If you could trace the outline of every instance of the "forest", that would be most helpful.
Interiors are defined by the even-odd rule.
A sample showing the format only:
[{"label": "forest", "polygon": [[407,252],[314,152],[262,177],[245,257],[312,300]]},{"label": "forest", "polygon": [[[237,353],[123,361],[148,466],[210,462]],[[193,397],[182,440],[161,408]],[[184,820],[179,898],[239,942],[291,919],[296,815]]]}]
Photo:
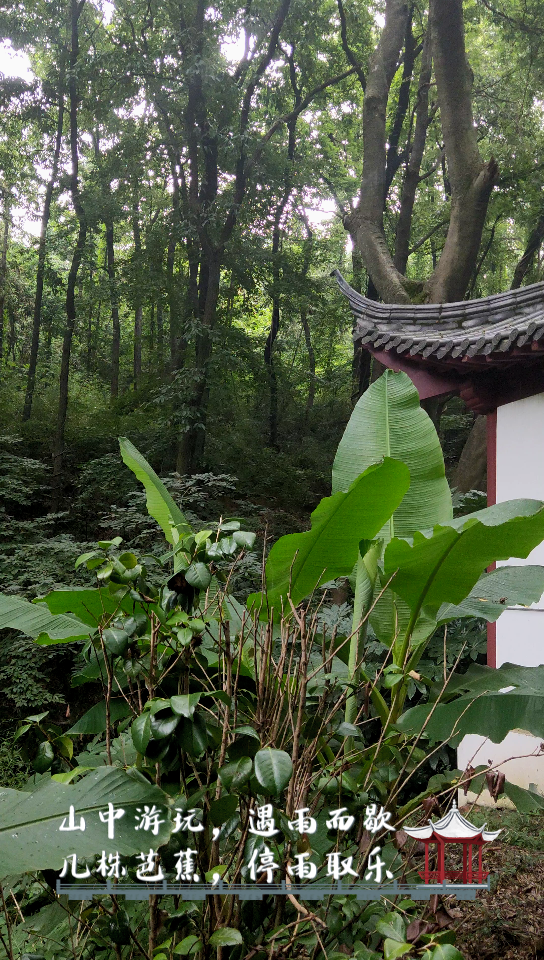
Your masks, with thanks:
[{"label": "forest", "polygon": [[[327,795],[360,812],[372,801],[406,820],[424,804],[452,796],[456,758],[440,710],[449,708],[458,733],[486,723],[471,699],[482,695],[474,669],[485,663],[484,571],[501,553],[465,544],[462,519],[485,506],[486,476],[482,424],[457,396],[423,406],[404,375],[390,375],[353,337],[353,317],[332,273],[338,269],[354,289],[381,303],[417,305],[472,300],[544,280],[544,31],[539,0],[247,0],[241,8],[222,0],[14,0],[0,4],[0,680],[0,786],[14,792],[63,783],[84,799],[107,775],[112,802],[166,804],[178,793],[204,809],[201,873],[227,865],[235,830],[259,795],[318,810],[320,854],[332,848],[320,818]],[[356,916],[347,899],[321,914],[274,900],[274,908],[201,908],[152,896],[145,915],[114,897],[66,919],[51,891],[53,863],[44,855],[39,881],[22,854],[11,897],[1,869],[0,948],[9,960],[195,956],[199,960],[304,960],[414,956],[457,960],[449,919],[423,922],[413,906]],[[452,524],[469,575],[450,571],[453,593],[438,585],[434,608],[404,579],[400,539],[438,524]],[[512,556],[544,536],[538,511],[515,536],[513,508],[498,517]],[[454,668],[456,696],[472,704],[465,720],[456,700],[442,704],[421,745],[421,713]],[[392,414],[402,417],[413,447],[398,433],[377,464],[366,452]],[[511,603],[529,604],[542,595],[541,573],[522,588],[505,574],[499,585]],[[534,810],[531,799],[496,781],[523,813]],[[327,735],[313,730],[311,714],[329,704]],[[437,471],[430,490],[422,482],[425,449]],[[47,910],[43,924],[27,934],[18,921]],[[293,729],[273,704],[281,688]],[[120,776],[129,768],[141,775],[140,790]],[[524,725],[513,706],[505,730]],[[134,838],[124,838],[126,856],[136,856]],[[384,847],[388,869],[400,854]],[[435,758],[424,766],[429,735]],[[33,627],[29,603],[42,610]],[[284,822],[284,844],[296,843]],[[283,659],[287,640],[298,653]],[[421,570],[430,561],[419,545]]]}]

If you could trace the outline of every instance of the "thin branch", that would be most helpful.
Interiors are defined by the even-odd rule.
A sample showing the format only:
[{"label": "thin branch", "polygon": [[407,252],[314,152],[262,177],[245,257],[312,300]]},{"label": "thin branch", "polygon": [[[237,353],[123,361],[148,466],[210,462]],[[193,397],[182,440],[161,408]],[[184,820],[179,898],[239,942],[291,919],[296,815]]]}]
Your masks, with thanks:
[{"label": "thin branch", "polygon": [[342,0],[337,0],[339,14],[341,27],[341,36],[342,46],[348,61],[354,69],[361,84],[363,91],[366,91],[366,77],[363,69],[358,59],[349,44],[347,33],[347,24]]}]

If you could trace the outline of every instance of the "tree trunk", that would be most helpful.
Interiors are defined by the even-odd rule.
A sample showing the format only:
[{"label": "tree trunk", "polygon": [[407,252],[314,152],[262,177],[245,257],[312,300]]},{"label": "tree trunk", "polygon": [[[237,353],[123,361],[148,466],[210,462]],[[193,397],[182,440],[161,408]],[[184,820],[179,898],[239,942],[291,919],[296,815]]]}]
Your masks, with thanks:
[{"label": "tree trunk", "polygon": [[271,322],[264,352],[264,361],[268,371],[269,393],[268,443],[272,449],[278,449],[278,398],[277,377],[273,357],[273,349],[279,331],[280,321],[280,301],[277,286],[279,279],[279,269],[277,261],[280,247],[280,234],[279,219],[276,215],[276,221],[274,226],[272,246],[273,268],[273,285]]},{"label": "tree trunk", "polygon": [[544,214],[542,214],[539,219],[536,226],[531,233],[524,252],[515,269],[511,287],[511,289],[518,289],[521,285],[526,275],[531,268],[535,257],[544,241]]},{"label": "tree trunk", "polygon": [[305,411],[305,419],[307,424],[314,405],[315,397],[316,379],[316,366],[315,353],[312,342],[310,326],[308,320],[308,313],[307,309],[304,305],[300,310],[300,319],[305,339],[308,356],[309,369],[308,386],[308,394]]},{"label": "tree trunk", "polygon": [[115,269],[114,231],[112,219],[106,223],[106,245],[107,267],[110,295],[112,326],[110,394],[112,400],[117,399],[119,394],[120,344],[121,336],[119,310],[119,303],[116,280]]},{"label": "tree trunk", "polygon": [[433,56],[445,152],[452,194],[450,223],[444,247],[436,269],[426,285],[429,302],[451,302],[463,300],[477,257],[491,192],[498,175],[498,167],[493,157],[485,165],[480,158],[477,131],[474,124],[472,105],[472,89],[473,77],[465,52],[462,0],[431,0],[429,14]]},{"label": "tree trunk", "polygon": [[401,204],[396,231],[394,265],[400,273],[405,274],[409,255],[409,244],[411,232],[413,212],[426,140],[429,117],[429,90],[431,81],[432,65],[430,34],[428,30],[423,47],[418,87],[415,126],[413,142],[404,178],[401,197]]},{"label": "tree trunk", "polygon": [[351,235],[354,246],[361,254],[366,267],[379,293],[386,302],[410,303],[410,298],[403,284],[403,279],[395,268],[387,248],[383,226],[383,213],[386,194],[386,116],[390,87],[397,68],[408,22],[408,6],[405,0],[386,0],[385,22],[378,44],[370,62],[363,109],[363,171],[357,208],[343,220]]},{"label": "tree trunk", "polygon": [[10,215],[10,200],[7,188],[4,192],[3,203],[3,230],[1,251],[0,258],[0,366],[2,366],[4,350],[4,319],[7,289],[7,258],[9,237]]},{"label": "tree trunk", "polygon": [[141,278],[140,274],[142,266],[141,261],[142,248],[139,215],[139,201],[136,186],[134,184],[133,189],[132,222],[134,246],[134,261],[136,269],[136,291],[134,308],[135,310],[133,352],[133,385],[136,390],[141,377],[142,367],[142,332],[143,308],[140,290]]},{"label": "tree trunk", "polygon": [[178,369],[179,357],[178,351],[179,343],[179,325],[177,292],[175,288],[174,277],[175,252],[177,245],[173,229],[168,240],[166,271],[167,283],[167,296],[169,316],[170,358],[171,369],[174,370]]},{"label": "tree trunk", "polygon": [[8,300],[8,305],[7,309],[9,322],[9,332],[7,354],[7,358],[11,354],[12,361],[15,362],[16,358],[16,343],[17,339],[16,328],[16,315],[13,303]]},{"label": "tree trunk", "polygon": [[79,223],[78,235],[72,258],[68,279],[66,298],[66,324],[64,333],[59,384],[59,401],[56,433],[53,451],[53,467],[51,512],[58,512],[61,500],[64,451],[64,442],[68,400],[69,373],[72,342],[76,319],[76,309],[75,294],[79,268],[82,260],[85,245],[87,228],[86,215],[80,198],[78,174],[78,105],[77,72],[79,47],[78,20],[86,0],[71,0],[71,45],[69,83],[71,172],[70,187],[74,209]]},{"label": "tree trunk", "polygon": [[487,468],[487,419],[484,415],[477,417],[462,451],[460,459],[452,478],[452,486],[463,494],[475,489],[480,490],[485,489],[485,483]]},{"label": "tree trunk", "polygon": [[47,232],[54,189],[57,179],[63,129],[64,111],[65,59],[62,53],[59,80],[59,98],[57,126],[51,176],[47,185],[42,214],[38,253],[38,259],[33,316],[32,338],[26,389],[22,418],[23,422],[29,421],[31,414],[35,385],[40,335],[44,280],[46,257],[46,246]]},{"label": "tree trunk", "polygon": [[426,91],[429,72],[429,51],[425,49],[422,61],[414,143],[409,173],[405,185],[403,220],[400,224],[396,260],[392,258],[387,247],[383,226],[383,210],[387,183],[386,114],[391,84],[398,65],[408,17],[407,6],[402,0],[386,0],[385,21],[377,47],[371,59],[363,111],[363,172],[357,208],[343,220],[351,235],[355,249],[360,252],[370,277],[383,300],[392,303],[410,303],[410,294],[424,295],[428,302],[449,302],[463,299],[476,261],[491,192],[498,175],[497,164],[493,158],[484,164],[480,157],[472,110],[472,75],[465,53],[462,0],[430,0],[429,26],[449,185],[451,189],[451,211],[448,231],[443,251],[431,277],[424,281],[409,281],[402,274],[408,255],[407,243],[427,119]]},{"label": "tree trunk", "polygon": [[212,338],[216,315],[216,310],[219,297],[221,263],[219,254],[215,251],[205,265],[204,272],[201,265],[202,283],[205,290],[203,297],[203,310],[196,342],[195,386],[188,405],[188,424],[179,441],[176,468],[179,474],[193,474],[201,463],[204,451],[207,414],[210,390],[209,379],[209,368],[212,355],[213,342]]},{"label": "tree trunk", "polygon": [[159,300],[157,304],[157,350],[158,370],[162,373],[164,366],[164,327],[163,308],[161,299],[159,294]]}]

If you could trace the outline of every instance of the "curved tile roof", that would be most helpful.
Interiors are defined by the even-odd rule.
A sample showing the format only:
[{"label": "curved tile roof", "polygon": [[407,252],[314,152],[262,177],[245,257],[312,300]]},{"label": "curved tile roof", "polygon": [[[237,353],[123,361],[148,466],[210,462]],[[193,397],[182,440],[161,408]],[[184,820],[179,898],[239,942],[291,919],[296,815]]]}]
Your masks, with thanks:
[{"label": "curved tile roof", "polygon": [[348,298],[355,320],[354,337],[372,350],[394,351],[417,360],[460,361],[471,359],[478,361],[510,359],[512,353],[530,355],[544,351],[544,282],[475,300],[441,304],[384,304],[371,300],[354,290],[336,269],[332,274],[336,278],[341,292]]},{"label": "curved tile roof", "polygon": [[440,820],[434,822],[430,820],[427,825],[414,828],[402,827],[408,836],[421,840],[429,839],[433,834],[445,840],[471,840],[481,837],[484,842],[489,842],[495,840],[503,830],[493,831],[487,831],[484,827],[477,827],[472,824],[461,815],[454,799],[452,807]]}]

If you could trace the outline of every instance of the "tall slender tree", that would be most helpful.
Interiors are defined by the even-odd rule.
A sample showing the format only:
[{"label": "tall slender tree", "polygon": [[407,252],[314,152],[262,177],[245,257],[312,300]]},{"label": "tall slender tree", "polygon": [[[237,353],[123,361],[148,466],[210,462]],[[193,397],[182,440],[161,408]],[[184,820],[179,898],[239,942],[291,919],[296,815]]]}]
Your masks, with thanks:
[{"label": "tall slender tree", "polygon": [[63,341],[59,382],[59,399],[56,431],[53,450],[52,496],[51,507],[52,512],[57,512],[61,502],[66,420],[68,405],[70,360],[77,313],[76,308],[76,287],[80,265],[82,261],[87,232],[87,218],[81,196],[79,180],[78,113],[79,24],[79,22],[86,0],[71,0],[70,9],[70,23],[71,33],[69,85],[70,143],[71,166],[70,187],[72,202],[78,223],[78,231],[67,282],[66,299],[66,321]]},{"label": "tall slender tree", "polygon": [[63,44],[59,52],[58,103],[57,123],[51,171],[47,184],[42,213],[38,251],[38,260],[36,276],[36,285],[33,314],[32,336],[26,390],[22,418],[23,422],[28,421],[31,417],[36,378],[41,326],[45,268],[46,262],[47,232],[50,218],[53,195],[57,182],[63,134],[65,103],[66,62],[66,50]]}]

